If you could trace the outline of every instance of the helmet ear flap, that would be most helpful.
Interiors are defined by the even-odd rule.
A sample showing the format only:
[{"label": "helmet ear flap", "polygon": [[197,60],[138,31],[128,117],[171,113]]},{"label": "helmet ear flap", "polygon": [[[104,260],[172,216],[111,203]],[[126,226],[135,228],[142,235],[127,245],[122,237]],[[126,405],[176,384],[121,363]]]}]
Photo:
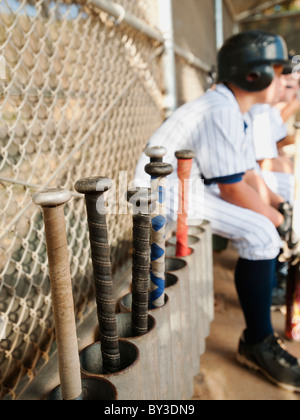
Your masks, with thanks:
[{"label": "helmet ear flap", "polygon": [[250,72],[248,72],[246,76],[246,80],[247,90],[251,92],[254,92],[261,91],[268,88],[274,80],[275,74],[273,66],[269,65],[259,65],[261,66],[256,66],[252,68]]},{"label": "helmet ear flap", "polygon": [[252,71],[246,75],[246,78],[248,82],[252,83],[256,83],[261,80],[262,75],[261,72],[257,71]]}]

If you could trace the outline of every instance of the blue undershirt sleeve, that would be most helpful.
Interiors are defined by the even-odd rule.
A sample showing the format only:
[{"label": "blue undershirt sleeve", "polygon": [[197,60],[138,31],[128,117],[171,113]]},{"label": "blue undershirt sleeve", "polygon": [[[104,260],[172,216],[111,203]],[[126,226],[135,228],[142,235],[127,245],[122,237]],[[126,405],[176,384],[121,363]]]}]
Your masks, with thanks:
[{"label": "blue undershirt sleeve", "polygon": [[228,176],[210,179],[204,179],[204,184],[206,185],[210,185],[215,183],[224,184],[234,184],[242,181],[245,173],[238,173],[240,174],[236,174]]}]

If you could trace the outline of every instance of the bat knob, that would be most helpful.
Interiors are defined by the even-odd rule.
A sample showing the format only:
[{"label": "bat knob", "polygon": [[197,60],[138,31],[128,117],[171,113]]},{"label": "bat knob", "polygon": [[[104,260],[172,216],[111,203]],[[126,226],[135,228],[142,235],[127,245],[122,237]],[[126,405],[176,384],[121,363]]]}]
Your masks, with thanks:
[{"label": "bat knob", "polygon": [[162,162],[163,157],[167,155],[167,150],[165,147],[159,146],[155,146],[157,147],[147,148],[144,152],[146,156],[150,157],[151,161],[158,161]]},{"label": "bat knob", "polygon": [[151,163],[145,166],[145,172],[152,177],[156,177],[157,178],[161,177],[165,177],[173,173],[174,169],[172,165],[165,163]]},{"label": "bat knob", "polygon": [[175,157],[178,159],[187,160],[194,159],[196,155],[196,153],[194,151],[190,150],[182,150],[175,152]]},{"label": "bat knob", "polygon": [[112,188],[113,184],[113,182],[110,178],[103,177],[97,176],[99,177],[90,177],[81,179],[75,183],[75,189],[78,193],[87,194],[100,194],[108,191]]},{"label": "bat knob", "polygon": [[128,202],[137,208],[142,208],[145,206],[149,207],[150,205],[155,203],[158,199],[158,195],[154,190],[146,188],[136,188],[128,191],[126,195],[127,199]]},{"label": "bat knob", "polygon": [[300,129],[300,122],[296,122],[294,125],[295,130],[296,129]]},{"label": "bat knob", "polygon": [[70,191],[58,188],[50,188],[48,189],[42,190],[36,193],[32,196],[33,203],[37,205],[39,205],[43,207],[55,207],[66,204],[71,198],[71,194]]}]

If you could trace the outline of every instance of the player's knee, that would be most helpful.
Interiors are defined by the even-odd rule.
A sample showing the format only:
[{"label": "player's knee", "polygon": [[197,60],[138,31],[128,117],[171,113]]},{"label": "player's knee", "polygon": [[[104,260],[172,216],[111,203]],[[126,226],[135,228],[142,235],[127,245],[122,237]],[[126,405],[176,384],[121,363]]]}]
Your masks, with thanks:
[{"label": "player's knee", "polygon": [[282,241],[278,233],[276,228],[272,222],[268,219],[264,217],[263,226],[261,223],[253,224],[252,227],[252,231],[248,233],[245,241],[245,245],[242,250],[241,257],[251,260],[266,260],[273,259],[277,258],[280,252],[282,245]]}]

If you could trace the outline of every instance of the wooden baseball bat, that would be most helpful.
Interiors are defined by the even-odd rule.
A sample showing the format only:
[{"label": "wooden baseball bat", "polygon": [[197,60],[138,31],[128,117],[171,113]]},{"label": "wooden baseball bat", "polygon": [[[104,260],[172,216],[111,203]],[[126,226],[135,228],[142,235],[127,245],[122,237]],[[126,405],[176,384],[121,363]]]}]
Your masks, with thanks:
[{"label": "wooden baseball bat", "polygon": [[45,230],[48,258],[53,310],[54,314],[60,381],[63,400],[82,400],[82,390],[78,347],[72,288],[66,232],[65,218],[64,213],[64,204],[70,200],[71,196],[69,191],[57,189],[49,189],[34,194],[32,198],[34,203],[41,206],[43,210]]},{"label": "wooden baseball bat", "polygon": [[151,193],[151,189],[139,188],[127,192],[127,199],[133,208],[133,244],[132,267],[132,327],[134,336],[140,336],[148,333],[148,318],[149,296],[149,283],[150,261],[150,227],[151,223],[150,214],[150,205],[157,199],[155,194]]},{"label": "wooden baseball bat", "polygon": [[[296,342],[300,342],[300,266],[299,243],[298,248],[295,250],[290,263],[287,284],[287,307],[286,324],[285,335],[288,339]],[[300,156],[300,123],[295,124],[296,132],[296,150],[294,166],[295,166],[295,185],[293,219],[293,233],[294,237],[291,243],[296,242],[295,239],[299,241],[300,235]]]},{"label": "wooden baseball bat", "polygon": [[112,180],[102,177],[84,178],[76,182],[75,187],[76,191],[85,195],[86,206],[90,237],[91,251],[94,275],[95,288],[98,320],[99,324],[102,357],[103,359],[103,368],[105,373],[114,373],[119,371],[121,362],[117,328],[117,323],[115,309],[116,304],[113,295],[113,286],[110,253],[110,248],[108,240],[108,232],[106,218],[106,210],[103,198],[103,194],[111,188],[112,184]]},{"label": "wooden baseball bat", "polygon": [[189,186],[187,182],[189,180],[192,168],[193,160],[195,156],[195,152],[188,150],[182,150],[175,153],[178,163],[178,167],[177,172],[179,180],[179,208],[177,222],[177,230],[176,257],[185,257],[191,254],[191,250],[188,245],[188,202]]}]

